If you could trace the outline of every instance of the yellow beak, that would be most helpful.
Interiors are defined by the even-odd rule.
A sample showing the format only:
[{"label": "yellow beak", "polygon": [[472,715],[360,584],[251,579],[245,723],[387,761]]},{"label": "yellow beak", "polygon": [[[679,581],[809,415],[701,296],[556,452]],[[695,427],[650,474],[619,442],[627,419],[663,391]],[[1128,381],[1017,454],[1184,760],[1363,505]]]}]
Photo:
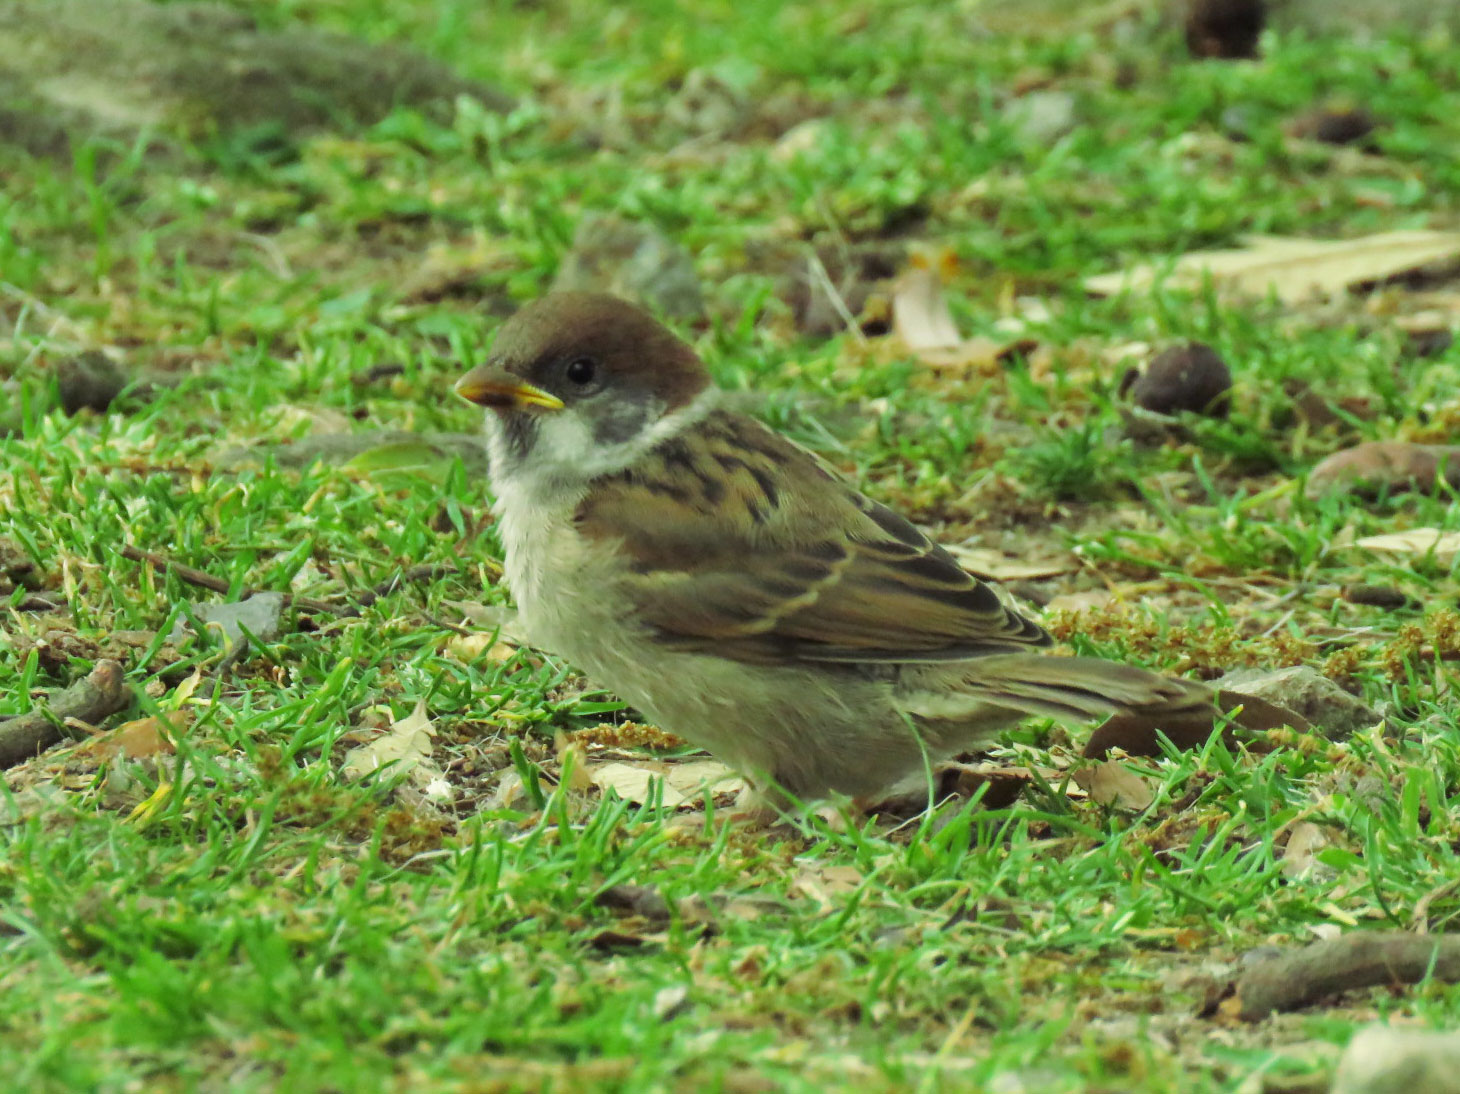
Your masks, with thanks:
[{"label": "yellow beak", "polygon": [[523,409],[534,407],[550,410],[562,410],[565,404],[555,396],[501,369],[486,365],[480,365],[470,371],[455,384],[455,392],[472,403],[493,409]]}]

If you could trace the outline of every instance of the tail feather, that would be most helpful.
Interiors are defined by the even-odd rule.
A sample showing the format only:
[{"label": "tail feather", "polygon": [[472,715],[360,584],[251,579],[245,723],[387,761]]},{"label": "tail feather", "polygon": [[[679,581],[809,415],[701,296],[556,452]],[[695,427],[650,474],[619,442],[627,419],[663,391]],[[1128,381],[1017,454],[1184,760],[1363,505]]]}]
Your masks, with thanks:
[{"label": "tail feather", "polygon": [[1093,658],[1069,658],[1039,654],[1011,653],[974,658],[960,665],[962,689],[972,698],[1029,714],[1042,715],[1064,721],[1077,721],[1118,712],[1136,712],[1159,716],[1176,716],[1213,708],[1214,696],[1209,688],[1194,682],[1166,676],[1135,666]]}]

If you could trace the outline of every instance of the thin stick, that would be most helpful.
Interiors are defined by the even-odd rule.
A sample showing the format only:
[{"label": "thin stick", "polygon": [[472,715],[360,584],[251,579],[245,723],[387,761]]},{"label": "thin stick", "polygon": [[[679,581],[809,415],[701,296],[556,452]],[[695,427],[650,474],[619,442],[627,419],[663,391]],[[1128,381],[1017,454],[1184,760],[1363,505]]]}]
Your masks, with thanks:
[{"label": "thin stick", "polygon": [[[122,546],[120,553],[123,557],[134,561],[145,562],[164,572],[170,572],[186,583],[222,594],[228,594],[232,585],[226,580],[177,562],[162,555],[127,544]],[[350,610],[321,600],[285,593],[287,603],[307,611],[337,615],[348,614]],[[246,585],[241,591],[245,597],[263,590]]]},{"label": "thin stick", "polygon": [[[449,564],[421,564],[397,573],[353,598],[353,603],[341,605],[308,597],[286,594],[286,602],[300,609],[343,617],[358,616],[361,611],[406,583],[433,580],[459,572],[458,568]],[[206,572],[177,562],[159,553],[144,550],[129,544],[122,546],[120,553],[127,559],[147,563],[164,572],[170,572],[186,583],[226,595],[231,587],[229,582]],[[245,597],[263,591],[246,585],[241,591]]]},{"label": "thin stick", "polygon": [[413,566],[379,583],[353,600],[357,609],[369,607],[382,597],[394,592],[403,584],[427,581],[433,581],[459,572],[459,568],[450,564],[423,564]]},{"label": "thin stick", "polygon": [[98,662],[89,675],[77,681],[64,690],[54,693],[33,711],[0,722],[0,768],[9,768],[36,755],[63,739],[63,723],[69,718],[93,725],[131,703],[133,697],[129,689],[123,687],[122,666],[112,659]]}]

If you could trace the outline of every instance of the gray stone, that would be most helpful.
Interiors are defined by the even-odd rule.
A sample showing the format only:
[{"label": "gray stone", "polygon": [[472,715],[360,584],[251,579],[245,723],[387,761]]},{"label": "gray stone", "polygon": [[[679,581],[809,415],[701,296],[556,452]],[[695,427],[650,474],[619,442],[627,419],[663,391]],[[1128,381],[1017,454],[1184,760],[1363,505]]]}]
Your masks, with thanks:
[{"label": "gray stone", "polygon": [[[260,641],[270,641],[280,635],[282,624],[282,614],[287,599],[285,594],[277,592],[256,592],[239,602],[200,604],[194,606],[193,613],[210,631],[219,628],[230,646],[239,641],[247,641],[249,634]],[[173,642],[179,640],[192,629],[186,619],[179,619],[170,637]]]},{"label": "gray stone", "polygon": [[1460,1031],[1404,1030],[1382,1025],[1371,1025],[1358,1032],[1351,1040],[1341,1059],[1330,1094],[1457,1094],[1460,1090]]},{"label": "gray stone", "polygon": [[298,27],[277,31],[259,29],[245,13],[220,4],[190,3],[153,4],[140,0],[0,0],[0,140],[43,154],[63,154],[77,136],[112,135],[126,138],[144,131],[195,137],[264,126],[288,134],[346,123],[371,124],[400,104],[446,113],[458,95],[470,96],[490,110],[510,110],[513,100],[493,87],[458,76],[439,62],[406,49]]},{"label": "gray stone", "polygon": [[1076,98],[1067,91],[1046,89],[1033,91],[1009,103],[1004,110],[1005,121],[1016,130],[1020,142],[1035,145],[1051,144],[1073,131],[1079,123]]},{"label": "gray stone", "polygon": [[684,249],[655,228],[606,214],[590,214],[580,222],[570,250],[563,258],[552,287],[554,291],[585,291],[610,293],[635,302],[663,316],[679,320],[699,319],[704,313],[703,297],[692,259]]},{"label": "gray stone", "polygon": [[1381,714],[1309,666],[1294,666],[1275,670],[1243,669],[1231,672],[1211,684],[1216,689],[1228,690],[1266,700],[1303,716],[1323,735],[1332,739],[1340,739],[1381,722]]},{"label": "gray stone", "polygon": [[1367,37],[1378,37],[1395,32],[1423,33],[1438,29],[1460,30],[1460,0],[1385,0],[1381,4],[1370,0],[1269,0],[1272,24],[1280,30],[1299,30],[1315,35],[1347,33]]}]

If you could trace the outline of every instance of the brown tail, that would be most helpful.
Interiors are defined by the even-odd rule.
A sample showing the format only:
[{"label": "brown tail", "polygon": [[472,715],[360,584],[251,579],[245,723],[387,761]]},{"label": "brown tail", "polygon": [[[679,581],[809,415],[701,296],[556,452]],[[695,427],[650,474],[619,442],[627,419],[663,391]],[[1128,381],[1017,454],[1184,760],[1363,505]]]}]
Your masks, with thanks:
[{"label": "brown tail", "polygon": [[1071,658],[1039,654],[1010,653],[974,658],[962,665],[964,686],[969,694],[1010,709],[1067,721],[1081,721],[1107,714],[1127,711],[1175,717],[1213,710],[1214,696],[1210,689],[1198,683],[1162,675],[1130,665],[1093,658]]}]

